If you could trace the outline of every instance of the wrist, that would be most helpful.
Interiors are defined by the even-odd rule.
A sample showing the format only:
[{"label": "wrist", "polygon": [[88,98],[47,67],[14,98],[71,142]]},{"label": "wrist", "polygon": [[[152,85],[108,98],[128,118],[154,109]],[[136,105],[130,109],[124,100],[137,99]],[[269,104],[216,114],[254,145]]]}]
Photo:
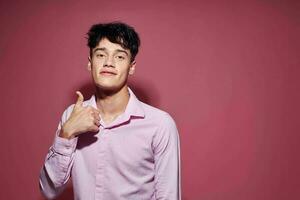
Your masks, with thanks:
[{"label": "wrist", "polygon": [[72,139],[73,137],[73,135],[71,131],[67,129],[63,126],[60,131],[59,136],[60,137],[67,139]]}]

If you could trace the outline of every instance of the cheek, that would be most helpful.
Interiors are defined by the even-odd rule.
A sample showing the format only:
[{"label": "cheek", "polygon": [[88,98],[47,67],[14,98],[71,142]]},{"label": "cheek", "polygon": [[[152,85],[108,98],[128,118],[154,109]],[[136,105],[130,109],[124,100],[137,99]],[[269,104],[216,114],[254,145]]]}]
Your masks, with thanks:
[{"label": "cheek", "polygon": [[127,78],[129,75],[129,69],[126,69],[122,71],[121,76],[122,79],[127,79]]},{"label": "cheek", "polygon": [[100,59],[93,59],[92,61],[92,65],[97,67],[102,66],[103,66],[103,63],[104,61]]},{"label": "cheek", "polygon": [[100,71],[99,70],[101,66],[101,63],[99,62],[93,62],[91,66],[91,70],[94,72]]},{"label": "cheek", "polygon": [[120,70],[122,74],[124,74],[128,73],[129,69],[129,66],[124,64],[122,65],[120,65],[119,70]]},{"label": "cheek", "polygon": [[92,65],[91,68],[90,72],[93,78],[96,79],[97,79],[99,70],[99,67],[98,67],[94,65]]}]

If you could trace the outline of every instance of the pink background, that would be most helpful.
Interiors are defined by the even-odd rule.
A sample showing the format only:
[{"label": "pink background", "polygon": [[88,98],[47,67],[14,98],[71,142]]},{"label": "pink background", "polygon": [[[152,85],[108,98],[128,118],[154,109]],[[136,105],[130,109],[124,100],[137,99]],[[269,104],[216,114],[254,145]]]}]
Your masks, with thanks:
[{"label": "pink background", "polygon": [[[38,176],[48,149],[52,142],[58,121],[64,109],[76,100],[75,90],[81,90],[87,99],[92,91],[89,73],[86,68],[87,64],[88,50],[86,46],[85,34],[92,23],[121,20],[134,26],[141,36],[142,44],[137,60],[137,70],[131,81],[132,87],[140,98],[151,104],[169,112],[174,118],[180,131],[182,162],[182,187],[184,200],[293,200],[300,199],[300,134],[299,118],[300,86],[300,55],[300,10],[299,1],[260,0],[254,1],[176,1],[76,1],[72,0],[56,1],[20,1],[0,2],[1,35],[0,40],[0,100],[1,123],[0,158],[0,199],[18,199],[39,200],[43,199],[39,193]],[[68,188],[60,200],[72,198],[72,189]]]}]

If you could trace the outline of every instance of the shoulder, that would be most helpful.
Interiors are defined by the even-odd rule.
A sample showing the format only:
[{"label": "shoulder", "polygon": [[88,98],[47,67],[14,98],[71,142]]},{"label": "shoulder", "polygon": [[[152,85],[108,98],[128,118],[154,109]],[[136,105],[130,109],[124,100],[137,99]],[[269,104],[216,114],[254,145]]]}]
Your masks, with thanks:
[{"label": "shoulder", "polygon": [[152,106],[148,104],[141,102],[143,109],[145,113],[145,119],[153,121],[153,122],[161,128],[171,128],[176,129],[176,124],[173,118],[170,114],[165,111],[158,108]]},{"label": "shoulder", "polygon": [[151,124],[155,126],[155,131],[153,136],[152,145],[153,150],[158,154],[166,151],[166,149],[171,149],[175,150],[178,148],[179,140],[179,135],[177,127],[175,122],[171,115],[165,111],[162,110],[144,103],[143,102],[143,106],[145,113],[145,119],[151,122]]}]

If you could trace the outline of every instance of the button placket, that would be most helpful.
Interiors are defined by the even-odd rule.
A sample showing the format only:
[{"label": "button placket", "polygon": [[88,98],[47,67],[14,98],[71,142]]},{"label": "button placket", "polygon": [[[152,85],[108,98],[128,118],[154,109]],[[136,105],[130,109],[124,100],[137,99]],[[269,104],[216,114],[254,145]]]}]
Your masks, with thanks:
[{"label": "button placket", "polygon": [[106,140],[104,136],[106,135],[105,127],[101,125],[100,124],[99,136],[98,153],[96,175],[95,180],[96,178],[95,198],[98,199],[102,199],[104,198],[105,188],[105,167],[107,167],[107,154],[106,156],[107,150],[107,142],[104,140]]}]

